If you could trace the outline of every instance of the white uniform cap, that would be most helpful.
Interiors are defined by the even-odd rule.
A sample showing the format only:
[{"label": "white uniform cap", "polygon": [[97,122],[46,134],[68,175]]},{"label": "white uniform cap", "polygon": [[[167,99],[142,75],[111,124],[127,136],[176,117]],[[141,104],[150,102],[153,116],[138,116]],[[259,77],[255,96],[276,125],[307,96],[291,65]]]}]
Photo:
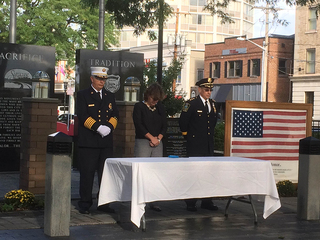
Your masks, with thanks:
[{"label": "white uniform cap", "polygon": [[107,78],[108,74],[107,76],[108,68],[102,67],[91,67],[91,75],[94,76],[100,77],[103,78]]}]

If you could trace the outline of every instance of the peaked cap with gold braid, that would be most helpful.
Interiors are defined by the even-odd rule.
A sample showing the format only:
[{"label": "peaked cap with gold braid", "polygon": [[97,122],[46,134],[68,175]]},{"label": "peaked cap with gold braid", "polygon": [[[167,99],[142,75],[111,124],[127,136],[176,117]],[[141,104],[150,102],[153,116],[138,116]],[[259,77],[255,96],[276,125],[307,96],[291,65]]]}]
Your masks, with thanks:
[{"label": "peaked cap with gold braid", "polygon": [[196,83],[197,86],[202,87],[209,88],[213,88],[214,85],[213,84],[214,79],[212,78],[204,78],[200,80]]}]

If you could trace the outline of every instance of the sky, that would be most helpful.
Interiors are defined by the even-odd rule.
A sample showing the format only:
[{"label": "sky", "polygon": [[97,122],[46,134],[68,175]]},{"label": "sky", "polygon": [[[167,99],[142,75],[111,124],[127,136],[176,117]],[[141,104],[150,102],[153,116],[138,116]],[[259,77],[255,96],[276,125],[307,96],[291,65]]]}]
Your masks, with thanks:
[{"label": "sky", "polygon": [[[279,19],[284,19],[288,21],[290,23],[286,26],[282,26],[273,21],[273,15],[269,13],[269,34],[274,34],[291,35],[295,33],[295,7],[290,7],[286,5],[284,1],[281,1],[277,6],[278,8],[282,9],[284,9],[279,11]],[[265,35],[265,14],[262,10],[258,9],[255,9],[254,20],[254,38],[259,37],[264,37]]]}]

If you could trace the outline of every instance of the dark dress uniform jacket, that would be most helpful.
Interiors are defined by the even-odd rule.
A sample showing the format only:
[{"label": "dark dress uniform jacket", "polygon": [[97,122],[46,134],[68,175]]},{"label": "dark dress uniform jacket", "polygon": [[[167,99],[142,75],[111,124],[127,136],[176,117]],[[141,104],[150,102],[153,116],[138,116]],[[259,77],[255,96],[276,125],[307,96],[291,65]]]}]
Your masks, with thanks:
[{"label": "dark dress uniform jacket", "polygon": [[[102,88],[102,100],[99,95],[91,86],[89,89],[82,90],[77,93],[77,114],[79,123],[78,130],[78,147],[97,148],[113,148],[113,136],[112,132],[116,127],[118,121],[119,113],[116,105],[115,100],[114,94]],[[101,136],[97,131],[97,130],[100,125],[104,125],[109,126],[111,130],[110,134],[103,138]]]},{"label": "dark dress uniform jacket", "polygon": [[217,121],[217,114],[213,99],[210,99],[208,101],[211,106],[211,110],[209,114],[207,114],[207,111],[199,95],[195,98],[193,98],[187,101],[184,106],[179,121],[180,129],[183,135],[186,136],[187,142],[187,152],[188,156],[213,156],[214,150],[214,129],[216,125]]}]

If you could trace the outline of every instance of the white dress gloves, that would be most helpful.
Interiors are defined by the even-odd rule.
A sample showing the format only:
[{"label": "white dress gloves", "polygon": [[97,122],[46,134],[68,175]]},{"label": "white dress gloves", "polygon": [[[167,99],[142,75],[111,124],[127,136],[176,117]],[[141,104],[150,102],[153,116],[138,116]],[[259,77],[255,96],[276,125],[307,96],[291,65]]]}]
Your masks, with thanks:
[{"label": "white dress gloves", "polygon": [[110,134],[111,130],[108,126],[102,125],[98,127],[97,132],[103,137],[104,137]]}]

